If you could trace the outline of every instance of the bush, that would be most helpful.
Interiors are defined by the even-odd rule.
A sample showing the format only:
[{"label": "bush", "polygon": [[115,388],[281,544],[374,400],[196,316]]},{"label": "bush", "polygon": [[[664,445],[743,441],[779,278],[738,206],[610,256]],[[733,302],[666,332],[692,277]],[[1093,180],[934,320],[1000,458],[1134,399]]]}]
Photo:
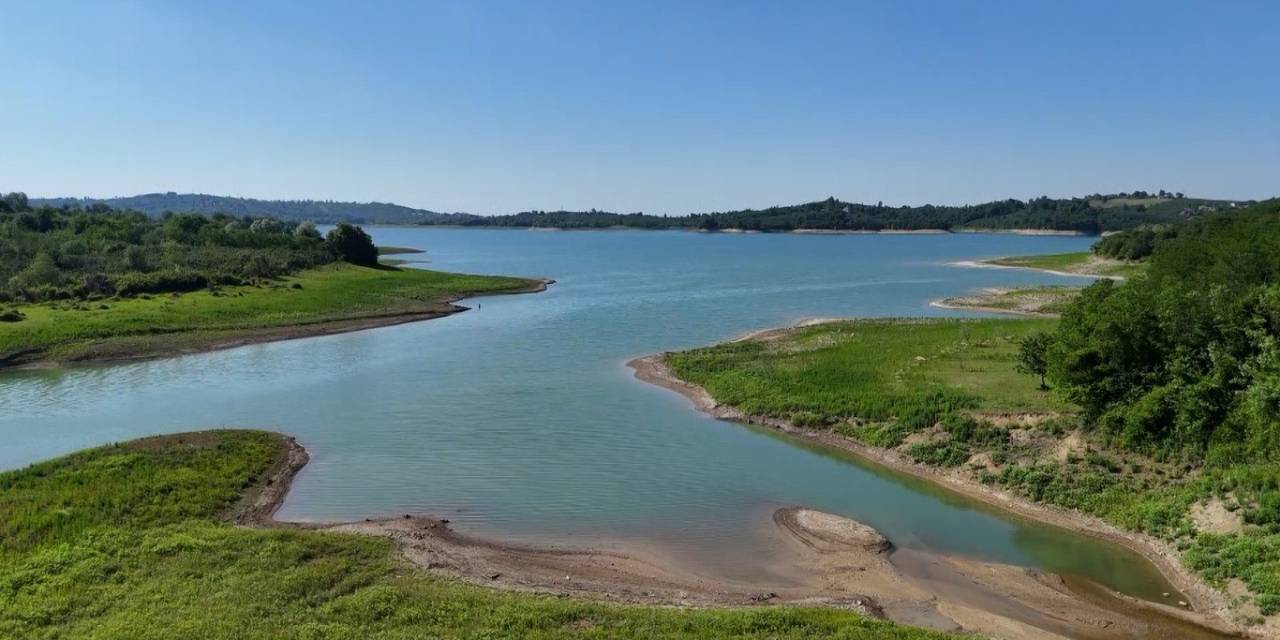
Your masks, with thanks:
[{"label": "bush", "polygon": [[340,259],[353,264],[364,266],[375,266],[378,261],[377,250],[370,236],[359,227],[341,221],[335,229],[331,230],[327,235],[325,241],[327,245]]},{"label": "bush", "polygon": [[150,294],[193,291],[205,288],[209,285],[208,277],[200,273],[189,271],[175,271],[162,273],[129,273],[116,278],[114,285],[119,295],[130,296],[146,293]]}]

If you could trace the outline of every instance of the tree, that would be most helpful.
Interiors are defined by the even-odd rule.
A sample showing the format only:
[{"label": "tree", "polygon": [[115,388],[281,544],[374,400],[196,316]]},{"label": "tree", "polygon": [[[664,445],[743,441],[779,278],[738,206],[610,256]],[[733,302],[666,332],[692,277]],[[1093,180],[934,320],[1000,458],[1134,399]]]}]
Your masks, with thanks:
[{"label": "tree", "polygon": [[55,262],[49,254],[43,251],[36,255],[27,267],[11,279],[11,285],[20,288],[47,286],[55,286],[61,283],[62,275]]},{"label": "tree", "polygon": [[1016,369],[1020,373],[1038,375],[1040,379],[1040,390],[1049,389],[1045,379],[1048,368],[1048,360],[1047,353],[1052,339],[1047,333],[1037,332],[1025,337],[1020,343]]},{"label": "tree", "polygon": [[29,210],[29,203],[27,195],[21,192],[12,192],[4,195],[2,199],[6,209],[13,212],[20,212]]},{"label": "tree", "polygon": [[294,229],[293,233],[295,237],[319,239],[321,236],[319,232],[311,221],[302,221]]},{"label": "tree", "polygon": [[340,259],[353,264],[364,266],[375,266],[378,261],[377,250],[370,236],[359,227],[345,222],[339,222],[337,226],[326,235],[326,243],[329,247]]}]

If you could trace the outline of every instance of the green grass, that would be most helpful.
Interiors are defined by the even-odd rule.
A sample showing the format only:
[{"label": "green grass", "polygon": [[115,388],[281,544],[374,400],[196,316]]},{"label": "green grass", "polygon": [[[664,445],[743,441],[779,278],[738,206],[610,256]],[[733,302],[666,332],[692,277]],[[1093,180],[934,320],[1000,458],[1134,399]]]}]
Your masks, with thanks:
[{"label": "green grass", "polygon": [[0,637],[31,639],[106,638],[297,639],[356,638],[824,638],[922,640],[948,636],[870,619],[839,609],[773,607],[694,609],[610,605],[548,596],[495,591],[429,575],[399,560],[387,539],[299,530],[257,530],[231,526],[218,519],[248,488],[255,485],[282,452],[282,440],[273,434],[249,431],[218,431],[139,441],[92,450],[0,475]]},{"label": "green grass", "polygon": [[1007,257],[985,261],[995,265],[1056,271],[1088,275],[1130,277],[1142,272],[1145,268],[1144,264],[1098,258],[1088,251],[1070,253]]},{"label": "green grass", "polygon": [[1039,389],[1035,379],[1015,372],[1012,358],[1023,335],[1053,327],[1053,320],[910,320],[891,319],[845,321],[789,331],[784,339],[769,341],[747,340],[668,355],[667,361],[677,376],[706,388],[718,400],[753,414],[826,422],[855,418],[872,421],[931,421],[943,414],[957,409],[1000,412],[1061,411],[1071,407]]},{"label": "green grass", "polygon": [[517,290],[531,285],[530,281],[518,278],[457,274],[413,269],[371,268],[334,264],[257,286],[234,287],[181,294],[102,300],[86,303],[49,303],[17,307],[27,318],[19,322],[0,323],[0,362],[8,358],[21,362],[146,356],[191,349],[285,328],[389,315],[441,311],[447,308],[444,300],[463,295]]}]

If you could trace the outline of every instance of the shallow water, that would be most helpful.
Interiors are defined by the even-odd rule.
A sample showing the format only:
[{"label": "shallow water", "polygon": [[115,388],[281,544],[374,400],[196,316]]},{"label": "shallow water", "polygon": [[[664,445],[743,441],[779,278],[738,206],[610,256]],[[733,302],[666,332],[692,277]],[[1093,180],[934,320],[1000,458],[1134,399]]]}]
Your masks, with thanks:
[{"label": "shallow water", "polygon": [[85,447],[157,433],[230,426],[266,428],[295,434],[313,455],[279,515],[283,519],[340,520],[413,512],[448,517],[463,531],[515,540],[596,545],[617,541],[642,544],[727,577],[756,577],[766,569],[768,511],[779,506],[804,505],[846,515],[875,526],[899,547],[944,551],[1086,576],[1131,594],[1152,597],[1169,590],[1152,566],[1126,550],[1057,529],[1023,522],[922,482],[823,449],[702,416],[680,396],[635,380],[623,363],[638,355],[711,343],[754,329],[789,324],[808,317],[967,315],[929,307],[927,301],[990,286],[1083,281],[1028,271],[952,267],[950,261],[1007,255],[1084,250],[1092,239],[1003,235],[737,235],[676,232],[573,232],[372,228],[379,244],[426,248],[431,269],[551,277],[559,282],[543,294],[472,299],[472,311],[433,321],[133,364],[54,371],[11,372],[0,377],[0,467],[10,468]]}]

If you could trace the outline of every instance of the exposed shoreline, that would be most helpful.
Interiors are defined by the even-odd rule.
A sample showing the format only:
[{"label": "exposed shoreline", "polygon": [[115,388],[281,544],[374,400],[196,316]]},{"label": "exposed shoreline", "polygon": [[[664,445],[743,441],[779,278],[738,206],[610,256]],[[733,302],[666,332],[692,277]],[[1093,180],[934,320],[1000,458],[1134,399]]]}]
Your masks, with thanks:
[{"label": "exposed shoreline", "polygon": [[1069,277],[1082,277],[1098,279],[1108,279],[1118,281],[1126,280],[1124,276],[1082,272],[1073,272],[1041,268],[1037,267],[999,264],[992,261],[1004,258],[995,258],[986,260],[964,260],[947,263],[951,266],[970,268],[1003,269],[1028,270]]},{"label": "exposed shoreline", "polygon": [[426,311],[363,316],[271,327],[248,329],[231,329],[221,332],[179,331],[159,335],[179,336],[190,333],[191,340],[183,346],[143,350],[125,355],[94,355],[63,360],[43,358],[41,354],[20,352],[0,360],[0,371],[64,368],[115,363],[137,362],[230,349],[250,345],[346,333],[440,318],[471,309],[455,303],[467,298],[544,292],[555,280],[547,278],[530,278],[527,286],[508,290],[447,296],[436,300],[443,308]]},{"label": "exposed shoreline", "polygon": [[1080,288],[1061,286],[1044,287],[1020,286],[1018,287],[989,287],[968,295],[941,298],[930,301],[930,307],[954,310],[983,312],[1035,318],[1058,318],[1060,313],[1050,310],[1079,294]]},{"label": "exposed shoreline", "polygon": [[1213,622],[1198,614],[1107,593],[1093,594],[1097,602],[1079,598],[1074,587],[1055,576],[1008,565],[893,548],[878,532],[853,520],[800,507],[777,509],[764,524],[784,542],[779,553],[800,578],[793,584],[729,581],[702,575],[664,557],[636,547],[615,551],[505,544],[452,531],[447,520],[414,515],[346,523],[291,523],[273,519],[297,474],[309,460],[306,450],[294,438],[281,436],[282,454],[260,483],[248,491],[225,519],[242,526],[336,532],[388,537],[406,560],[429,572],[481,586],[609,602],[659,606],[709,607],[794,605],[848,608],[867,616],[946,631],[972,632],[1013,640],[1040,638],[1089,638],[1099,640],[1138,638],[1226,638],[1227,629],[1209,630],[1198,625]]},{"label": "exposed shoreline", "polygon": [[[1238,633],[1243,630],[1232,622],[1233,616],[1225,595],[1211,587],[1199,576],[1183,566],[1178,552],[1171,544],[1144,534],[1123,530],[1094,516],[1032,501],[1012,493],[991,488],[978,482],[909,460],[893,451],[874,448],[833,433],[798,427],[785,420],[763,416],[748,415],[733,407],[720,404],[705,389],[676,377],[663,360],[664,353],[634,359],[627,363],[638,379],[676,392],[690,400],[696,409],[719,419],[769,427],[787,434],[837,448],[884,467],[916,477],[1024,518],[1122,545],[1151,562],[1170,584],[1187,596],[1195,610],[1207,614],[1205,622],[1211,626],[1223,625]],[[757,333],[753,339],[765,339],[794,330],[790,327]]]},{"label": "exposed shoreline", "polygon": [[980,312],[995,313],[1023,317],[1027,317],[1048,318],[1057,317],[1057,314],[1027,311],[1015,309],[1008,309],[979,305],[969,305],[955,304],[951,302],[955,298],[945,298],[930,301],[929,306],[942,309]]}]

